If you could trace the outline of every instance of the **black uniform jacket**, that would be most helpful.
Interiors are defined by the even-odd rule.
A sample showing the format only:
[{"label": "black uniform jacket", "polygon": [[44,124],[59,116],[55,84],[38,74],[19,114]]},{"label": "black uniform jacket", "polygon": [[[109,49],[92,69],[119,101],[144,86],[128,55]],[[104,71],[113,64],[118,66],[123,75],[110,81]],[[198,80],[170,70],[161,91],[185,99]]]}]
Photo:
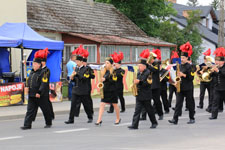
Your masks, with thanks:
[{"label": "black uniform jacket", "polygon": [[192,68],[190,64],[188,63],[184,63],[186,64],[181,64],[180,67],[180,72],[184,73],[185,75],[186,73],[186,77],[181,77],[181,86],[180,84],[181,91],[185,91],[192,90],[193,86],[194,73],[193,75],[192,72]]},{"label": "black uniform jacket", "polygon": [[41,71],[41,69],[39,69],[36,71],[35,72],[32,68],[32,72],[31,70],[28,80],[27,78],[26,87],[30,88],[29,89],[29,97],[36,97],[36,93],[37,94],[40,92],[39,89],[41,85],[41,78],[42,80],[41,74],[42,76]]},{"label": "black uniform jacket", "polygon": [[115,69],[111,75],[109,70],[106,71],[104,76],[105,80],[103,83],[104,85],[103,89],[105,92],[109,92],[116,91],[116,84],[118,77],[116,75]]},{"label": "black uniform jacket", "polygon": [[50,75],[50,71],[47,67],[46,65],[45,67],[41,69],[41,74],[42,78],[41,79],[41,83],[38,93],[42,96],[49,96],[49,85]]},{"label": "black uniform jacket", "polygon": [[151,83],[150,85],[147,81],[148,76],[150,75],[150,71],[147,69],[145,69],[142,73],[138,72],[137,77],[137,79],[141,80],[140,81],[137,85],[138,95],[136,96],[136,100],[142,101],[147,100],[151,100],[152,92],[151,87]]},{"label": "black uniform jacket", "polygon": [[225,65],[223,65],[223,66],[219,68],[219,72],[217,73],[218,72],[213,72],[212,75],[214,79],[214,86],[216,90],[221,91],[225,91]]},{"label": "black uniform jacket", "polygon": [[87,70],[88,68],[84,66],[80,67],[77,66],[75,69],[76,74],[73,79],[72,81],[75,82],[75,86],[73,88],[72,93],[78,95],[88,95],[90,92],[89,81],[90,83],[89,78],[90,76]]},{"label": "black uniform jacket", "polygon": [[153,63],[153,65],[148,65],[148,69],[149,69],[152,75],[152,83],[151,87],[152,89],[156,89],[160,88],[160,84],[159,73],[159,64]]},{"label": "black uniform jacket", "polygon": [[87,78],[88,82],[88,85],[89,89],[88,89],[90,93],[92,88],[91,85],[91,79],[94,79],[95,77],[94,71],[93,70],[90,66],[86,66],[87,69],[85,73],[86,75],[85,76],[89,78]]},{"label": "black uniform jacket", "polygon": [[[169,72],[160,83],[160,89],[163,90],[167,90],[167,82],[168,82],[170,77],[169,76]],[[160,75],[161,78],[167,71],[167,70],[162,68],[159,73]]]},{"label": "black uniform jacket", "polygon": [[117,78],[116,87],[117,91],[123,91],[123,86],[124,88],[123,83],[123,77],[125,73],[125,70],[121,68],[117,68],[119,69],[115,69],[116,74]]}]

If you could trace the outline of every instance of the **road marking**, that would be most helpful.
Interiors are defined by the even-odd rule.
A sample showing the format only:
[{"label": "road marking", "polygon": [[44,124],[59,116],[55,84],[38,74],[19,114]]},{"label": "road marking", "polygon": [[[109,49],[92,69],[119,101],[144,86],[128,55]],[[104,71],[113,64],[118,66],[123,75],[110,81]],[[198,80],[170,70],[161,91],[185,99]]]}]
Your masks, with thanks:
[{"label": "road marking", "polygon": [[82,131],[91,130],[88,128],[80,128],[78,129],[66,130],[54,131],[54,133],[66,133],[73,132]]},{"label": "road marking", "polygon": [[112,125],[115,126],[125,126],[133,124],[130,122],[128,123],[123,123],[116,125]]},{"label": "road marking", "polygon": [[10,137],[0,138],[0,141],[7,140],[15,139],[22,138],[24,137],[22,136],[12,136],[14,137]]}]

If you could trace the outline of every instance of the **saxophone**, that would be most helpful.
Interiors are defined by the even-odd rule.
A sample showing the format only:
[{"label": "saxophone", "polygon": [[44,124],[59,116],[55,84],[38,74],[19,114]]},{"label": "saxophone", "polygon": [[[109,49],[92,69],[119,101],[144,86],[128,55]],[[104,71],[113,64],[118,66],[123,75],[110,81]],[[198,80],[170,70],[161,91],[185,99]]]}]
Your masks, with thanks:
[{"label": "saxophone", "polygon": [[[100,95],[102,100],[104,98],[104,94],[103,89],[104,86],[103,81],[102,83],[101,80],[97,85],[97,86],[100,90]],[[106,72],[106,68],[105,67],[99,71],[100,80],[102,79]]]},{"label": "saxophone", "polygon": [[176,66],[177,71],[176,74],[176,79],[175,77],[176,84],[175,86],[177,89],[178,94],[180,91],[180,87],[181,79],[178,75],[180,71],[180,65],[177,61]]},{"label": "saxophone", "polygon": [[[130,87],[132,92],[133,96],[137,96],[138,94],[137,89],[137,85],[133,83]],[[137,79],[136,73],[134,71],[133,74],[133,80]]]}]

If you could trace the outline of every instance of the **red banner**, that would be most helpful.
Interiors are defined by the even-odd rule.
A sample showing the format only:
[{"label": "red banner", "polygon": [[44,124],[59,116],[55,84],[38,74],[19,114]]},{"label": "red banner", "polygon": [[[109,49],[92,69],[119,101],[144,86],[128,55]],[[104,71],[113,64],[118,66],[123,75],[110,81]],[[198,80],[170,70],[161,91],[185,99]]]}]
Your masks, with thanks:
[{"label": "red banner", "polygon": [[21,103],[22,105],[23,97],[22,99],[24,88],[24,83],[3,83],[5,84],[0,84],[0,106],[7,106],[16,104],[20,104]]}]

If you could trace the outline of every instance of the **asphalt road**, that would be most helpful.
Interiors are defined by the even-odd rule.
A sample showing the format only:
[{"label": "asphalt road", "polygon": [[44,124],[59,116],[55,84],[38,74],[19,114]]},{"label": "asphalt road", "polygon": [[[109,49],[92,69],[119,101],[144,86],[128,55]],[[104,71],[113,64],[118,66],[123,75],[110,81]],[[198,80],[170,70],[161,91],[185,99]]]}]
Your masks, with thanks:
[{"label": "asphalt road", "polygon": [[[70,125],[64,124],[64,121],[68,119],[68,115],[57,115],[55,120],[54,120],[52,128],[48,129],[42,128],[45,126],[43,117],[38,117],[34,123],[31,130],[22,131],[19,127],[23,125],[23,119],[5,120],[0,120],[0,150],[63,150],[120,150],[195,150],[210,150],[214,149],[221,150],[225,150],[225,113],[220,113],[218,119],[213,121],[207,118],[211,115],[203,110],[196,109],[196,123],[191,125],[185,124],[188,120],[188,116],[187,112],[183,112],[183,114],[179,121],[178,125],[172,125],[168,123],[168,120],[172,118],[173,112],[172,110],[169,114],[164,115],[164,120],[158,121],[159,125],[156,129],[150,129],[150,124],[149,120],[140,122],[138,130],[130,130],[126,127],[131,123],[134,108],[128,108],[125,113],[121,114],[122,121],[120,125],[115,126],[114,122],[116,118],[114,114],[104,114],[102,126],[95,126],[93,122],[90,124],[86,123],[87,119],[85,113],[81,113],[79,118],[75,118],[75,123]],[[98,112],[95,112],[94,121],[96,121]]]}]

